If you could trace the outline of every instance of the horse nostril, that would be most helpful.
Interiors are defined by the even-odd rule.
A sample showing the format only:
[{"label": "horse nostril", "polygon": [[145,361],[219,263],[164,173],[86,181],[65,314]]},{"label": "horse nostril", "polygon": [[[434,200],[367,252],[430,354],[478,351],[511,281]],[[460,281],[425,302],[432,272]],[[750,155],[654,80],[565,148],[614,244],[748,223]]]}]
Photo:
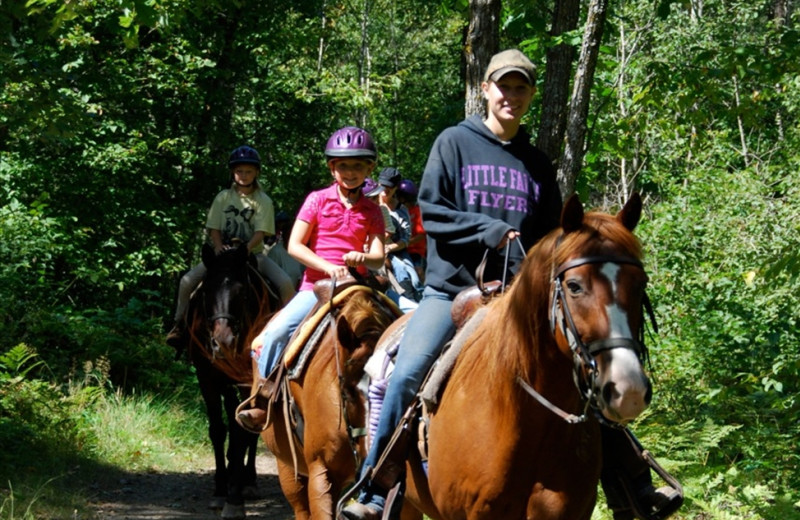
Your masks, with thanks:
[{"label": "horse nostril", "polygon": [[652,385],[648,382],[647,386],[647,390],[645,394],[645,402],[649,407],[652,397],[653,390],[652,389]]},{"label": "horse nostril", "polygon": [[608,383],[603,386],[601,393],[603,401],[607,404],[610,404],[613,398],[614,387],[614,383]]}]

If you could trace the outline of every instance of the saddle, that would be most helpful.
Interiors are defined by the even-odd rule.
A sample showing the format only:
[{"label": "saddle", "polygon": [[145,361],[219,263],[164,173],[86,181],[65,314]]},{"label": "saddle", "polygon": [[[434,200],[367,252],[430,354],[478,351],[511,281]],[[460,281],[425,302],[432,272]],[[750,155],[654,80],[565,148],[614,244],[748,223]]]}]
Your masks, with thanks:
[{"label": "saddle", "polygon": [[451,309],[451,317],[457,329],[460,330],[470,317],[475,313],[477,309],[487,304],[493,298],[502,292],[502,281],[490,281],[480,286],[476,285],[463,290],[456,297],[453,302]]},{"label": "saddle", "polygon": [[[286,394],[283,382],[287,379],[286,375],[296,356],[300,354],[307,343],[311,335],[319,326],[322,319],[335,305],[335,298],[343,293],[347,289],[358,285],[356,278],[348,277],[339,281],[328,279],[319,280],[314,286],[314,292],[317,297],[317,302],[305,317],[284,348],[281,358],[281,362],[265,377],[259,378],[256,382],[250,397],[237,406],[237,414],[255,402],[255,407],[268,411],[267,419],[263,427],[265,429],[270,423],[274,406]],[[253,360],[253,371],[257,374],[257,362]],[[253,350],[257,350],[257,346],[254,342]],[[243,425],[245,429],[251,430]]]}]

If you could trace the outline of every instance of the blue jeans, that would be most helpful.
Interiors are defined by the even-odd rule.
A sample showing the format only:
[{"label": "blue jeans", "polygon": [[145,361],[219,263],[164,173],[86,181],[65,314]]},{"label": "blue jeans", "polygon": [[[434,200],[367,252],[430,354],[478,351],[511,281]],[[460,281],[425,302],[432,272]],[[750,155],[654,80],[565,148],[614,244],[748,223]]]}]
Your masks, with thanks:
[{"label": "blue jeans", "polygon": [[[447,341],[451,340],[456,330],[450,315],[452,296],[426,286],[419,306],[409,319],[406,331],[400,343],[394,370],[389,379],[387,391],[383,403],[376,433],[361,469],[361,475],[369,467],[375,466],[403,415],[415,396],[432,365],[438,357]],[[368,486],[359,497],[359,502],[383,509],[385,498],[382,491],[372,486]]]},{"label": "blue jeans", "polygon": [[[392,266],[392,270],[398,283],[409,282],[409,285],[416,291],[420,291],[422,288],[419,277],[409,254],[404,252],[388,255]],[[407,297],[414,299],[419,297],[416,295],[407,295]]]},{"label": "blue jeans", "polygon": [[261,376],[266,377],[277,364],[283,351],[291,336],[311,309],[318,302],[313,290],[304,290],[297,293],[277,315],[270,320],[263,334],[263,347],[258,362],[258,369]]},{"label": "blue jeans", "polygon": [[404,314],[408,313],[418,308],[419,304],[417,301],[409,298],[404,295],[399,294],[390,286],[385,292],[386,296],[388,296],[400,309]]}]

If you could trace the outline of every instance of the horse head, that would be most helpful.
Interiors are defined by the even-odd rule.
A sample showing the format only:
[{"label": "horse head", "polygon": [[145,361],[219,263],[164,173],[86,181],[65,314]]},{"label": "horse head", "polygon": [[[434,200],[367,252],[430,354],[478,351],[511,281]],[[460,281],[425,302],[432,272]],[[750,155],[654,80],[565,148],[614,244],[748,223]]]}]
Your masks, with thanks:
[{"label": "horse head", "polygon": [[625,424],[637,417],[649,404],[652,393],[651,384],[642,367],[648,353],[643,342],[645,319],[644,309],[650,306],[644,290],[648,279],[641,262],[641,247],[632,233],[641,216],[641,198],[635,193],[616,216],[594,213],[584,214],[580,201],[574,196],[567,201],[562,212],[561,221],[562,230],[555,242],[551,277],[550,318],[551,330],[561,351],[574,359],[576,382],[585,399],[609,421]]},{"label": "horse head", "polygon": [[201,289],[202,295],[202,309],[208,336],[208,347],[213,358],[230,356],[244,344],[244,337],[248,332],[248,320],[249,306],[259,303],[250,294],[249,262],[250,256],[246,243],[216,255],[212,247],[206,244],[202,251],[202,262],[208,270]]},{"label": "horse head", "polygon": [[372,354],[381,335],[395,319],[400,312],[378,293],[372,290],[365,289],[354,294],[343,307],[336,320],[336,334],[339,345],[346,351],[347,361],[343,369],[344,380],[357,383],[363,375],[364,366]]}]

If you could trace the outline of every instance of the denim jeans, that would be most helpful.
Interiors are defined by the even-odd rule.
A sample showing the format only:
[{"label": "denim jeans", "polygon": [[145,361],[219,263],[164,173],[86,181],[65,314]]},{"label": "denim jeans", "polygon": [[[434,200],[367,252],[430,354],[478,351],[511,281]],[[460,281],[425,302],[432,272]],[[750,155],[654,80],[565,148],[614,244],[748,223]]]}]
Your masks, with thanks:
[{"label": "denim jeans", "polygon": [[399,294],[390,286],[385,292],[386,296],[388,296],[400,309],[404,314],[408,313],[418,308],[419,304],[416,300],[411,299]]},{"label": "denim jeans", "polygon": [[[429,287],[425,287],[420,305],[409,320],[406,331],[400,343],[394,369],[389,380],[376,433],[361,469],[362,475],[366,468],[375,466],[392,435],[431,367],[441,352],[445,344],[454,335],[455,327],[450,316],[452,296]],[[359,502],[378,507],[382,510],[385,500],[381,491],[372,486],[368,486],[359,497]]]},{"label": "denim jeans", "polygon": [[313,290],[304,290],[297,293],[281,311],[273,318],[269,322],[263,334],[263,347],[258,362],[259,374],[265,378],[277,364],[283,351],[291,336],[311,309],[318,302]]},{"label": "denim jeans", "polygon": [[[390,260],[395,278],[400,285],[404,282],[408,282],[409,287],[413,287],[414,291],[420,291],[422,288],[419,277],[409,254],[401,251],[405,254],[392,254],[388,255]],[[416,294],[406,295],[413,300],[419,297]]]}]

